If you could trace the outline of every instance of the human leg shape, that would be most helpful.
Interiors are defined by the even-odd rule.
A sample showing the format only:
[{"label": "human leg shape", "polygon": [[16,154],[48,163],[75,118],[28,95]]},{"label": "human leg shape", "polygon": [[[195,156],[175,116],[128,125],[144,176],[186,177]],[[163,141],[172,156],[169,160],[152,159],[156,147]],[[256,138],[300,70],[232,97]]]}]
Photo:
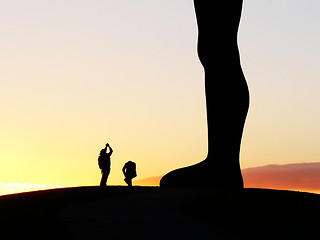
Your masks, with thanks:
[{"label": "human leg shape", "polygon": [[242,134],[249,104],[249,94],[247,84],[240,65],[240,58],[237,43],[237,35],[242,6],[242,0],[222,1],[216,1],[213,5],[210,1],[194,0],[195,9],[196,13],[199,33],[198,40],[198,54],[205,71],[205,84],[207,111],[208,141],[208,154],[206,159],[195,165],[170,172],[161,179],[160,187],[202,187],[243,188],[243,183],[239,161],[239,156]]},{"label": "human leg shape", "polygon": [[127,184],[127,185],[131,187],[132,185],[132,178],[127,177],[124,179]]},{"label": "human leg shape", "polygon": [[106,170],[102,170],[102,176],[100,184],[101,187],[105,187],[107,186],[107,182],[110,171],[110,169],[104,169]]}]

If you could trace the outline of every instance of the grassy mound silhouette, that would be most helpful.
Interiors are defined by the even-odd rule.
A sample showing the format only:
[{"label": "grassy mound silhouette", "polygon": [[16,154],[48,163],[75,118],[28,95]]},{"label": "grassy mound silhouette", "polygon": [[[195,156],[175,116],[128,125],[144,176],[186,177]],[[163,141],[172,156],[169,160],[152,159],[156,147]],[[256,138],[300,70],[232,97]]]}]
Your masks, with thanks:
[{"label": "grassy mound silhouette", "polygon": [[235,190],[212,192],[200,197],[193,201],[188,205],[184,205],[183,210],[188,214],[202,221],[227,230],[232,232],[246,239],[251,237],[254,239],[287,239],[291,238],[296,239],[311,239],[317,235],[319,222],[317,219],[320,213],[320,195],[309,193],[291,191],[264,189],[244,189],[242,190]]},{"label": "grassy mound silhouette", "polygon": [[218,190],[207,188],[162,189],[157,187],[132,187],[112,186],[102,190],[98,187],[81,187],[56,189],[0,196],[0,208],[1,216],[0,221],[2,232],[13,239],[30,237],[34,239],[92,239],[99,237],[110,239],[203,239],[210,233],[212,239],[286,239],[299,237],[305,239],[312,239],[317,233],[318,223],[317,218],[320,213],[320,195],[300,192],[260,189],[226,190]]},{"label": "grassy mound silhouette", "polygon": [[0,225],[2,229],[2,233],[12,237],[12,239],[23,237],[30,237],[33,239],[68,239],[68,235],[66,230],[62,223],[59,214],[61,210],[69,205],[94,201],[102,199],[108,200],[108,198],[120,195],[126,195],[132,193],[140,193],[154,189],[153,187],[136,187],[131,189],[118,186],[108,187],[106,190],[96,186],[88,187],[83,187],[65,188],[45,190],[13,194],[0,196],[0,210],[1,216],[0,221]]}]

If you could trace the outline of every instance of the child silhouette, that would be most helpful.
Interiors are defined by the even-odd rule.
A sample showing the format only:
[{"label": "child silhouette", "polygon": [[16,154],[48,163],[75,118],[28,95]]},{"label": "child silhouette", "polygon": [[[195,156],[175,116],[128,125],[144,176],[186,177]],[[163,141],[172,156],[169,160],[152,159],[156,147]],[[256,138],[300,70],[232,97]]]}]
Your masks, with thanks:
[{"label": "child silhouette", "polygon": [[124,181],[128,184],[129,187],[133,186],[132,185],[132,179],[137,176],[136,169],[136,164],[134,162],[130,161],[128,161],[124,166],[122,170],[125,177]]}]

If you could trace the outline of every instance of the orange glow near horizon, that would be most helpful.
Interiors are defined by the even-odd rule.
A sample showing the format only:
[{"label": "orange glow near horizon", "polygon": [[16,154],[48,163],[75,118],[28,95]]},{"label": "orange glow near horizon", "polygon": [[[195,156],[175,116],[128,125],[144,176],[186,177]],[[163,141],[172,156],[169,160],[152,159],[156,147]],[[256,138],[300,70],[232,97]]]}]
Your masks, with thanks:
[{"label": "orange glow near horizon", "polygon": [[[318,163],[301,163],[281,165],[270,165],[245,169],[242,170],[245,186],[245,188],[257,188],[268,189],[287,190],[313,193],[320,194],[320,162]],[[0,195],[22,192],[65,187],[64,186],[45,184],[40,185],[38,184],[14,183],[0,183]],[[155,177],[139,178],[133,180],[133,186],[159,186],[160,182],[162,176],[153,176]],[[124,183],[119,185],[125,185]]]},{"label": "orange glow near horizon", "polygon": [[250,188],[266,188],[284,190],[304,191],[305,192],[320,193],[320,163],[294,163],[296,164],[276,165],[276,164],[246,169],[242,170],[245,184],[245,187]]},{"label": "orange glow near horizon", "polygon": [[50,189],[59,188],[63,188],[67,186],[62,186],[46,184],[40,185],[36,184],[18,183],[0,183],[0,196],[2,195],[13,194],[17,193],[34,191]]}]

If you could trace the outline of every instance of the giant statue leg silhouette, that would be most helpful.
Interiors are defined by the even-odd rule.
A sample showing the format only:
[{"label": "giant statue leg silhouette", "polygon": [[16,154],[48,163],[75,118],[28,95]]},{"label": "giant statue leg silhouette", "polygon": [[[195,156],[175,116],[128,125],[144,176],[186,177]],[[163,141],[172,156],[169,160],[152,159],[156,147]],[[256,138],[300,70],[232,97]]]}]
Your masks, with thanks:
[{"label": "giant statue leg silhouette", "polygon": [[240,148],[243,130],[249,104],[249,93],[247,85],[240,63],[240,59],[237,41],[237,36],[242,7],[242,0],[221,0],[212,2],[203,0],[194,0],[194,4],[196,13],[198,28],[198,56],[204,68],[205,76],[205,84],[207,111],[208,141],[208,154],[206,159],[195,165],[175,170],[167,174],[161,179],[160,187],[207,187],[230,188],[243,188],[243,181],[239,161]]}]

